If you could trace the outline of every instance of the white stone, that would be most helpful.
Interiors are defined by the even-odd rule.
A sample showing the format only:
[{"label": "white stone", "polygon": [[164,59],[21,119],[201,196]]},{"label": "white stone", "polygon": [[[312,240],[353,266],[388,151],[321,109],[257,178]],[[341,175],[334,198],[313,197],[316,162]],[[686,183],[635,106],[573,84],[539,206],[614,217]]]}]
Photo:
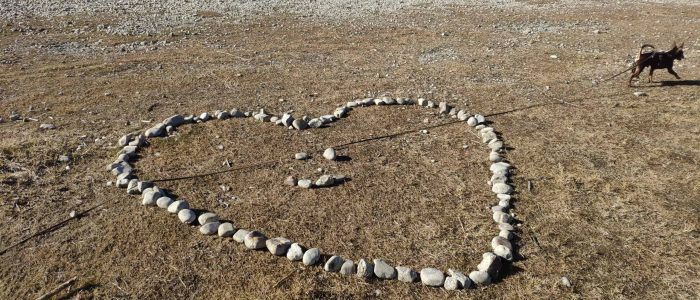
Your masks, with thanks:
[{"label": "white stone", "polygon": [[493,220],[497,223],[509,223],[512,221],[512,217],[508,214],[504,212],[494,212],[493,215]]},{"label": "white stone", "polygon": [[166,196],[165,196],[158,198],[156,201],[156,205],[161,208],[165,209],[169,208],[167,207],[175,201],[171,198]]},{"label": "white stone", "polygon": [[428,102],[427,100],[423,98],[419,98],[417,101],[418,105],[421,106],[427,106]]},{"label": "white stone", "polygon": [[494,162],[499,162],[503,160],[499,153],[495,152],[491,151],[493,152],[490,152],[489,157],[488,156],[489,161]]},{"label": "white stone", "polygon": [[463,110],[459,110],[457,114],[457,116],[458,120],[462,121],[466,121],[470,117],[468,113]]},{"label": "white stone", "polygon": [[320,119],[316,118],[312,119],[308,122],[309,127],[314,128],[320,128],[324,123]]},{"label": "white stone", "polygon": [[118,145],[121,147],[128,145],[128,144],[132,139],[132,134],[127,134],[123,136],[118,140]]},{"label": "white stone", "polygon": [[474,271],[469,274],[469,279],[476,284],[479,285],[483,286],[488,285],[491,283],[491,279],[490,275],[486,272],[482,271]]},{"label": "white stone", "polygon": [[295,129],[299,130],[303,130],[307,128],[308,128],[308,124],[306,121],[298,119],[294,120],[293,119],[292,125]]},{"label": "white stone", "polygon": [[146,191],[143,195],[143,197],[142,204],[148,206],[155,206],[156,204],[157,199],[161,197],[162,195],[160,192],[151,190],[150,191]]},{"label": "white stone", "polygon": [[484,123],[486,120],[484,116],[480,114],[475,114],[474,117],[475,117],[477,122],[480,124]]},{"label": "white stone", "polygon": [[308,189],[312,187],[312,181],[308,179],[300,179],[299,181],[298,179],[297,185],[302,188]]},{"label": "white stone", "polygon": [[322,156],[328,160],[335,160],[336,158],[336,151],[332,148],[327,148],[324,152]]},{"label": "white stone", "polygon": [[235,108],[229,112],[229,115],[233,118],[240,118],[245,117],[245,114],[241,111]]},{"label": "white stone", "polygon": [[494,249],[498,246],[504,246],[509,249],[512,250],[512,245],[510,241],[500,236],[497,236],[493,238],[491,242],[492,249]]},{"label": "white stone", "polygon": [[207,212],[202,214],[198,217],[198,221],[200,225],[203,225],[207,223],[213,222],[217,222],[219,221],[219,217],[215,214],[210,212]]},{"label": "white stone", "polygon": [[409,267],[401,266],[397,266],[396,269],[397,274],[397,278],[399,281],[411,283],[411,282],[415,282],[418,277],[418,273]]},{"label": "white stone", "polygon": [[456,290],[460,288],[459,285],[458,281],[453,277],[452,276],[448,276],[444,281],[444,288],[447,290]]},{"label": "white stone", "polygon": [[346,260],[342,265],[340,269],[340,274],[345,275],[351,275],[356,273],[356,267],[355,263],[351,260]]},{"label": "white stone", "polygon": [[362,258],[358,261],[357,268],[357,276],[361,278],[367,279],[372,277],[374,274],[374,265],[363,258]]},{"label": "white stone", "polygon": [[472,116],[467,119],[467,124],[472,127],[476,126],[478,123],[474,117]]},{"label": "white stone", "polygon": [[235,234],[235,229],[232,223],[228,222],[224,222],[226,223],[221,223],[219,227],[218,228],[218,236],[221,237],[231,237]]},{"label": "white stone", "polygon": [[374,273],[377,278],[384,279],[395,279],[397,276],[397,272],[395,268],[391,266],[381,259],[375,259],[373,260],[374,266]]},{"label": "white stone", "polygon": [[561,281],[560,279],[562,285],[568,288],[570,288],[572,285],[571,281],[566,277],[561,277]]},{"label": "white stone", "polygon": [[177,213],[181,210],[185,209],[189,209],[189,205],[187,201],[183,200],[179,200],[175,201],[168,206],[167,211],[171,213]]},{"label": "white stone", "polygon": [[295,177],[290,175],[290,176],[287,177],[284,182],[285,185],[294,186],[296,186],[297,182],[296,178]]},{"label": "white stone", "polygon": [[298,261],[302,260],[304,253],[303,248],[297,243],[293,243],[287,252],[286,257],[291,261]]},{"label": "white stone", "polygon": [[452,107],[445,102],[440,102],[439,105],[439,113],[444,114],[448,114],[452,108]]},{"label": "white stone", "polygon": [[236,232],[233,236],[233,240],[239,243],[244,243],[245,241],[245,237],[250,231],[242,229],[240,229],[236,231]]},{"label": "white stone", "polygon": [[279,256],[285,256],[288,250],[291,245],[291,241],[285,238],[281,237],[275,237],[277,238],[268,239],[266,242],[266,246],[269,252],[274,255]]},{"label": "white stone", "polygon": [[309,158],[309,155],[305,152],[300,152],[295,154],[295,159],[298,160],[305,160]]},{"label": "white stone", "polygon": [[196,220],[196,216],[195,212],[189,209],[183,209],[178,212],[178,219],[182,222],[186,224],[190,224],[194,222]]},{"label": "white stone", "polygon": [[500,273],[501,266],[502,266],[500,257],[491,252],[487,252],[482,255],[482,260],[477,266],[477,270],[487,272],[492,279],[497,278]]},{"label": "white stone", "polygon": [[319,262],[320,256],[320,250],[317,248],[311,248],[306,251],[303,256],[302,261],[304,265],[309,266],[314,265]]},{"label": "white stone", "polygon": [[245,246],[249,249],[261,249],[266,247],[266,242],[267,238],[261,233],[257,231],[251,231],[245,236],[244,241]]},{"label": "white stone", "polygon": [[336,272],[340,271],[341,268],[344,261],[341,257],[337,256],[333,256],[328,259],[324,266],[324,270],[328,272]]},{"label": "white stone", "polygon": [[470,288],[472,283],[471,282],[467,276],[460,272],[452,269],[448,269],[448,273],[450,277],[456,280],[458,284],[458,289],[469,288]]},{"label": "white stone", "polygon": [[509,240],[512,240],[514,236],[515,235],[511,232],[513,231],[505,230],[500,230],[499,232],[499,236]]},{"label": "white stone", "polygon": [[502,245],[498,245],[498,246],[494,248],[493,252],[498,256],[509,261],[513,261],[513,255],[512,250]]},{"label": "white stone", "polygon": [[513,190],[512,186],[508,185],[509,184],[498,182],[500,183],[497,183],[493,184],[492,188],[492,192],[496,193],[497,194],[510,194],[514,191]]},{"label": "white stone", "polygon": [[421,281],[424,285],[436,287],[442,286],[444,282],[445,277],[443,272],[434,268],[423,268],[420,272]]},{"label": "white stone", "polygon": [[319,178],[315,183],[316,186],[319,187],[325,187],[332,186],[335,182],[335,180],[333,176],[327,175],[323,175],[319,177]]},{"label": "white stone", "polygon": [[218,232],[218,228],[220,224],[218,221],[217,222],[213,222],[207,223],[201,226],[200,226],[199,230],[201,234],[206,235],[212,235],[217,233]]}]

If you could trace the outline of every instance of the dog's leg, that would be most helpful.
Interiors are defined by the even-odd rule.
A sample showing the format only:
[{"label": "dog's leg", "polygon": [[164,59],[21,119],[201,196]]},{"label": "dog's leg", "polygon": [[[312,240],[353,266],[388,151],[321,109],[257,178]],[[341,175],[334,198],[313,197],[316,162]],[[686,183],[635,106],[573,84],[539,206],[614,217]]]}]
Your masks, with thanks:
[{"label": "dog's leg", "polygon": [[653,82],[653,73],[654,69],[652,68],[650,68],[649,77],[648,82],[651,83]]},{"label": "dog's leg", "polygon": [[680,81],[681,77],[671,68],[673,67],[669,67],[668,69],[667,67],[668,72],[676,77],[676,79],[679,79]]}]

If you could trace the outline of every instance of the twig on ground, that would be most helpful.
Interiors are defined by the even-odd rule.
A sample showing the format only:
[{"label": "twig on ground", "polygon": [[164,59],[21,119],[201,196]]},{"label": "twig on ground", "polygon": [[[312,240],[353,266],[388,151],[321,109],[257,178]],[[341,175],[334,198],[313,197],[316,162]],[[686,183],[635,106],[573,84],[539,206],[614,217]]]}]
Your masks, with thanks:
[{"label": "twig on ground", "polygon": [[68,287],[73,285],[73,284],[77,279],[77,277],[74,277],[61,284],[52,290],[45,294],[37,298],[37,300],[43,300],[48,299]]}]

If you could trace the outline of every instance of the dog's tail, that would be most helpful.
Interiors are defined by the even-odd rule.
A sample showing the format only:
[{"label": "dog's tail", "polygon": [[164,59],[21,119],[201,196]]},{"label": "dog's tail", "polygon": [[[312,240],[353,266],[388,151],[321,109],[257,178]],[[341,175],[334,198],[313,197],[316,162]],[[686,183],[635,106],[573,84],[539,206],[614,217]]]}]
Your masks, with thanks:
[{"label": "dog's tail", "polygon": [[650,44],[643,44],[640,48],[640,49],[636,57],[635,58],[635,64],[638,64],[640,60],[642,52],[645,48],[649,48],[654,49],[656,48],[652,45]]}]

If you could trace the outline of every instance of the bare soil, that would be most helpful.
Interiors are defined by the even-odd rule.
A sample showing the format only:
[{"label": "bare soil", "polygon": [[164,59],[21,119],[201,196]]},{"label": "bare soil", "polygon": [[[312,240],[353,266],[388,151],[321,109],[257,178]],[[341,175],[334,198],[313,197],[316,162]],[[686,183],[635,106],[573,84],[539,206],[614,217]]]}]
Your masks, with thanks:
[{"label": "bare soil", "polygon": [[[60,298],[244,298],[534,298],[697,299],[700,295],[699,169],[700,161],[700,75],[698,41],[700,10],[692,4],[591,5],[554,10],[546,1],[530,1],[529,9],[501,11],[493,8],[453,6],[424,13],[419,8],[389,15],[385,24],[364,24],[360,18],[350,24],[326,23],[282,15],[232,23],[213,15],[195,26],[193,35],[115,36],[100,31],[76,34],[73,29],[100,24],[105,20],[88,16],[6,21],[0,35],[0,118],[0,220],[0,250],[66,219],[71,210],[82,211],[102,202],[100,207],[0,255],[0,299],[35,298],[76,275],[79,282]],[[115,179],[103,169],[117,154],[116,141],[124,133],[141,130],[169,116],[235,108],[319,116],[352,99],[383,94],[441,100],[487,115],[510,147],[507,157],[517,168],[515,214],[522,223],[516,244],[520,258],[507,268],[507,275],[495,285],[463,291],[448,291],[395,281],[364,281],[293,263],[261,251],[249,251],[232,241],[203,236],[162,210],[142,207],[139,199],[105,183]],[[323,129],[298,132],[248,120],[218,121],[182,127],[174,137],[155,140],[142,153],[136,168],[141,179],[162,179],[222,170],[225,159],[238,166],[275,159],[273,166],[159,184],[199,208],[214,211],[239,226],[281,236],[349,258],[382,258],[395,265],[473,270],[497,231],[488,211],[494,200],[488,188],[488,153],[464,123],[437,127],[422,135],[418,130],[451,120],[417,107],[373,107],[353,111],[350,117]],[[675,64],[682,81],[658,70],[654,82],[627,87],[627,73],[608,81],[602,80],[627,68],[641,44],[650,43],[664,49],[673,41],[685,41],[687,59]],[[333,188],[302,190],[281,185],[287,175],[316,178],[320,167],[327,173],[348,175],[351,181]],[[310,162],[292,161],[292,154],[405,131],[410,133],[351,145],[339,152],[349,159],[336,163],[325,162],[317,152]],[[11,111],[40,121],[9,121]],[[39,123],[54,123],[56,130],[39,131]],[[57,161],[64,153],[73,156],[69,164]],[[574,283],[571,288],[560,285],[563,275]],[[634,97],[633,91],[646,91],[647,97]]]}]

